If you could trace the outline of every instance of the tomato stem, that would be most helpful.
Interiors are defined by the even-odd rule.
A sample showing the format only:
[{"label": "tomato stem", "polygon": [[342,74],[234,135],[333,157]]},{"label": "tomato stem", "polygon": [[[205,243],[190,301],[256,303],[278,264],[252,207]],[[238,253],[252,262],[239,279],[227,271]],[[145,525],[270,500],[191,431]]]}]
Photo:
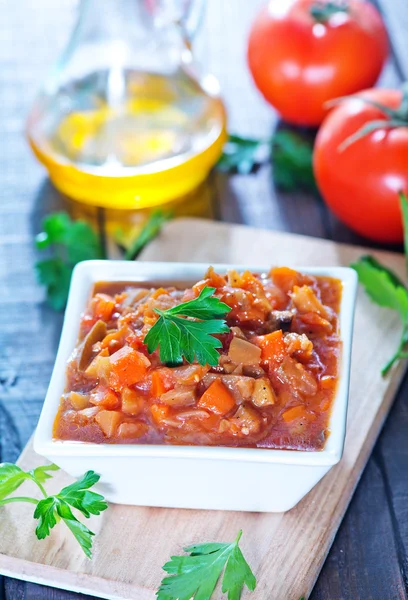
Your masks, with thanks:
[{"label": "tomato stem", "polygon": [[321,23],[326,23],[330,18],[333,15],[340,12],[347,13],[349,12],[349,8],[347,0],[317,0],[310,8],[310,13],[316,22]]},{"label": "tomato stem", "polygon": [[395,110],[381,103],[357,94],[347,97],[337,98],[325,104],[326,107],[333,107],[341,103],[345,100],[356,98],[367,104],[376,108],[384,114],[384,118],[375,119],[366,123],[353,134],[344,140],[339,147],[339,152],[343,151],[360,139],[379,129],[391,129],[408,126],[408,82],[405,82],[402,87],[402,98],[399,106]]}]

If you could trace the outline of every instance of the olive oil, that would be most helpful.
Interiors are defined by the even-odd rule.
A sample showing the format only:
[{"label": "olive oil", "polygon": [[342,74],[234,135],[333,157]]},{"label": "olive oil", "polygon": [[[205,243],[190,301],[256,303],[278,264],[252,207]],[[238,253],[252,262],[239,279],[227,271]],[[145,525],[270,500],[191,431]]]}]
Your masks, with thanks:
[{"label": "olive oil", "polygon": [[220,154],[225,140],[225,111],[221,100],[204,89],[196,79],[181,68],[170,76],[126,69],[112,69],[91,73],[81,79],[73,79],[55,91],[45,90],[38,99],[28,120],[28,135],[31,146],[39,159],[46,166],[55,185],[69,196],[88,203],[111,208],[144,208],[161,204],[183,197],[203,181]]}]

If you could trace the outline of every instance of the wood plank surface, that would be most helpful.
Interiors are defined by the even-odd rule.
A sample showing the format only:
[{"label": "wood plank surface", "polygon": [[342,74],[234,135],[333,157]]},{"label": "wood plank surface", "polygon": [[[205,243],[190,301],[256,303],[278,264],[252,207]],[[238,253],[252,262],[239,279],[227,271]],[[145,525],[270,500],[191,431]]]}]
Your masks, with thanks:
[{"label": "wood plank surface", "polygon": [[[62,319],[45,306],[42,292],[35,282],[33,267],[36,256],[33,246],[33,235],[38,232],[41,218],[47,211],[72,207],[48,182],[43,171],[33,158],[24,139],[24,122],[35,93],[53,61],[67,41],[78,0],[19,0],[14,2],[0,0],[1,16],[0,27],[0,176],[2,184],[0,190],[0,460],[15,460],[35,426],[51,372]],[[402,388],[386,426],[312,594],[313,600],[375,600],[407,598],[408,582],[407,572],[408,440],[406,435],[408,414],[408,386]],[[252,19],[264,0],[208,0],[207,13],[196,45],[199,55],[220,80],[229,111],[230,129],[243,134],[262,135],[273,131],[277,124],[275,113],[263,101],[251,83],[245,61],[245,42]],[[217,191],[217,211],[222,219],[280,230],[286,230],[360,244],[361,239],[339,223],[313,195],[301,193],[282,193],[275,188],[273,167],[266,165],[253,175],[226,177],[218,174],[209,187]],[[393,54],[380,80],[380,85],[393,86],[408,76],[407,34],[408,0],[379,0],[378,4],[385,15],[393,48]],[[78,595],[0,577],[0,600],[25,599],[62,600],[75,599]]]},{"label": "wood plank surface", "polygon": [[[381,378],[380,370],[398,340],[400,325],[395,314],[375,306],[360,289],[357,308],[348,425],[344,457],[297,507],[285,514],[237,513],[178,510],[114,506],[90,524],[97,534],[93,561],[85,559],[68,530],[54,530],[50,538],[41,542],[34,537],[30,507],[12,505],[3,508],[0,523],[0,571],[32,580],[121,600],[152,600],[161,578],[160,566],[184,545],[203,540],[233,539],[236,531],[242,527],[245,536],[243,548],[260,581],[252,600],[295,600],[309,595],[392,402],[405,367],[401,363],[386,380]],[[367,250],[353,246],[344,246],[328,241],[194,219],[180,219],[172,222],[144,252],[145,260],[185,260],[210,263],[223,261],[267,266],[271,264],[310,265],[347,265]],[[405,268],[403,255],[378,252],[375,256],[402,275]],[[29,444],[19,462],[26,470],[42,463]],[[57,489],[70,479],[60,471],[52,484]],[[403,589],[394,572],[388,571],[388,578],[397,591]],[[378,477],[374,477],[372,487],[379,493]],[[389,586],[389,592],[381,600],[393,599],[393,592]],[[381,524],[385,531],[389,523],[384,519]]]}]

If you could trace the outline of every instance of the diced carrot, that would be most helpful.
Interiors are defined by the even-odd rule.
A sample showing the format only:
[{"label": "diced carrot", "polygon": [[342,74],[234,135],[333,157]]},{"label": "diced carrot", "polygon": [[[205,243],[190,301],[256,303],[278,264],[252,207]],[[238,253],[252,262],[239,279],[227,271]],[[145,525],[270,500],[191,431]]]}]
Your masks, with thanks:
[{"label": "diced carrot", "polygon": [[152,299],[156,299],[161,296],[164,295],[170,296],[169,291],[161,287],[160,287],[153,292],[150,297]]},{"label": "diced carrot", "polygon": [[262,286],[260,282],[250,271],[247,270],[242,274],[241,279],[241,287],[246,288],[256,287],[257,288],[262,288]]},{"label": "diced carrot", "polygon": [[336,377],[332,376],[323,376],[320,381],[321,388],[325,389],[329,389],[329,390],[334,388],[337,382]]},{"label": "diced carrot", "polygon": [[122,401],[122,411],[130,415],[137,415],[142,412],[145,402],[144,398],[140,394],[134,390],[126,387],[122,391],[121,395]]},{"label": "diced carrot", "polygon": [[261,336],[257,336],[253,339],[262,349],[261,360],[276,363],[282,362],[287,353],[287,349],[284,340],[282,330],[278,330],[269,334]]},{"label": "diced carrot", "polygon": [[197,404],[198,407],[206,409],[218,415],[224,415],[231,411],[236,406],[234,397],[225,385],[218,379],[211,384],[201,397]]},{"label": "diced carrot", "polygon": [[109,410],[102,410],[95,416],[95,420],[103,432],[107,437],[113,437],[117,430],[121,420],[122,416],[121,412],[117,411]]},{"label": "diced carrot", "polygon": [[141,437],[147,433],[149,428],[145,423],[137,421],[132,422],[125,422],[120,424],[117,433],[117,437],[124,439],[136,439]]},{"label": "diced carrot", "polygon": [[170,407],[166,405],[153,404],[150,408],[151,410],[152,417],[154,421],[157,425],[161,425],[164,419],[168,418],[170,411]]},{"label": "diced carrot", "polygon": [[279,268],[275,268],[271,270],[271,277],[274,284],[281,288],[284,292],[288,293],[293,289],[294,285],[298,284],[299,280],[299,273],[289,268],[285,267],[281,267]]},{"label": "diced carrot", "polygon": [[108,323],[111,318],[114,311],[115,305],[115,301],[110,295],[100,293],[95,295],[95,303],[93,309],[93,313],[96,319],[100,319]]},{"label": "diced carrot", "polygon": [[126,326],[120,329],[113,332],[109,334],[103,339],[101,343],[101,347],[105,349],[109,349],[114,352],[124,345],[126,337],[129,335],[129,330]]},{"label": "diced carrot", "polygon": [[160,398],[163,394],[170,390],[174,388],[176,382],[174,378],[170,369],[166,368],[161,368],[163,369],[158,369],[152,372],[151,379],[152,377],[152,384],[151,389],[152,397],[156,398]]},{"label": "diced carrot", "polygon": [[288,423],[298,419],[305,419],[312,422],[316,418],[314,414],[306,410],[306,409],[303,405],[299,405],[291,408],[285,411],[282,415],[283,420]]},{"label": "diced carrot", "polygon": [[145,376],[150,365],[150,361],[144,355],[128,346],[125,346],[110,356],[110,360],[112,369],[112,374],[110,380],[110,385],[115,388],[119,388],[132,385],[142,380]]},{"label": "diced carrot", "polygon": [[119,398],[117,394],[112,390],[103,386],[99,386],[97,389],[92,392],[89,398],[89,402],[94,405],[102,407],[111,410],[119,407]]}]

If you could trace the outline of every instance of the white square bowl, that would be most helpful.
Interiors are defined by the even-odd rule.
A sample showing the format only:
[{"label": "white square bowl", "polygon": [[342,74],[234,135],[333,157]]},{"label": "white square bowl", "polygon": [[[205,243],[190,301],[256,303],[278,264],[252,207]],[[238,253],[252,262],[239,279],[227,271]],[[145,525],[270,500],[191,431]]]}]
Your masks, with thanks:
[{"label": "white square bowl", "polygon": [[[118,445],[55,440],[52,436],[53,424],[64,389],[66,364],[77,342],[81,314],[85,308],[94,283],[100,281],[146,282],[154,284],[170,285],[174,282],[190,285],[203,278],[209,264],[111,261],[85,261],[74,269],[57,358],[34,439],[34,451],[55,463],[72,476],[78,477],[91,468],[102,476],[98,489],[110,502],[133,505],[167,507],[272,512],[287,511],[297,504],[341,458],[345,439],[352,337],[357,281],[356,272],[349,268],[296,268],[307,274],[333,277],[342,280],[343,290],[340,311],[340,335],[343,346],[340,364],[340,378],[329,424],[331,431],[323,451],[293,451],[251,448],[128,444]],[[241,265],[215,265],[216,272],[224,272],[232,268],[243,270]],[[266,268],[246,267],[253,272],[262,273]]]}]

